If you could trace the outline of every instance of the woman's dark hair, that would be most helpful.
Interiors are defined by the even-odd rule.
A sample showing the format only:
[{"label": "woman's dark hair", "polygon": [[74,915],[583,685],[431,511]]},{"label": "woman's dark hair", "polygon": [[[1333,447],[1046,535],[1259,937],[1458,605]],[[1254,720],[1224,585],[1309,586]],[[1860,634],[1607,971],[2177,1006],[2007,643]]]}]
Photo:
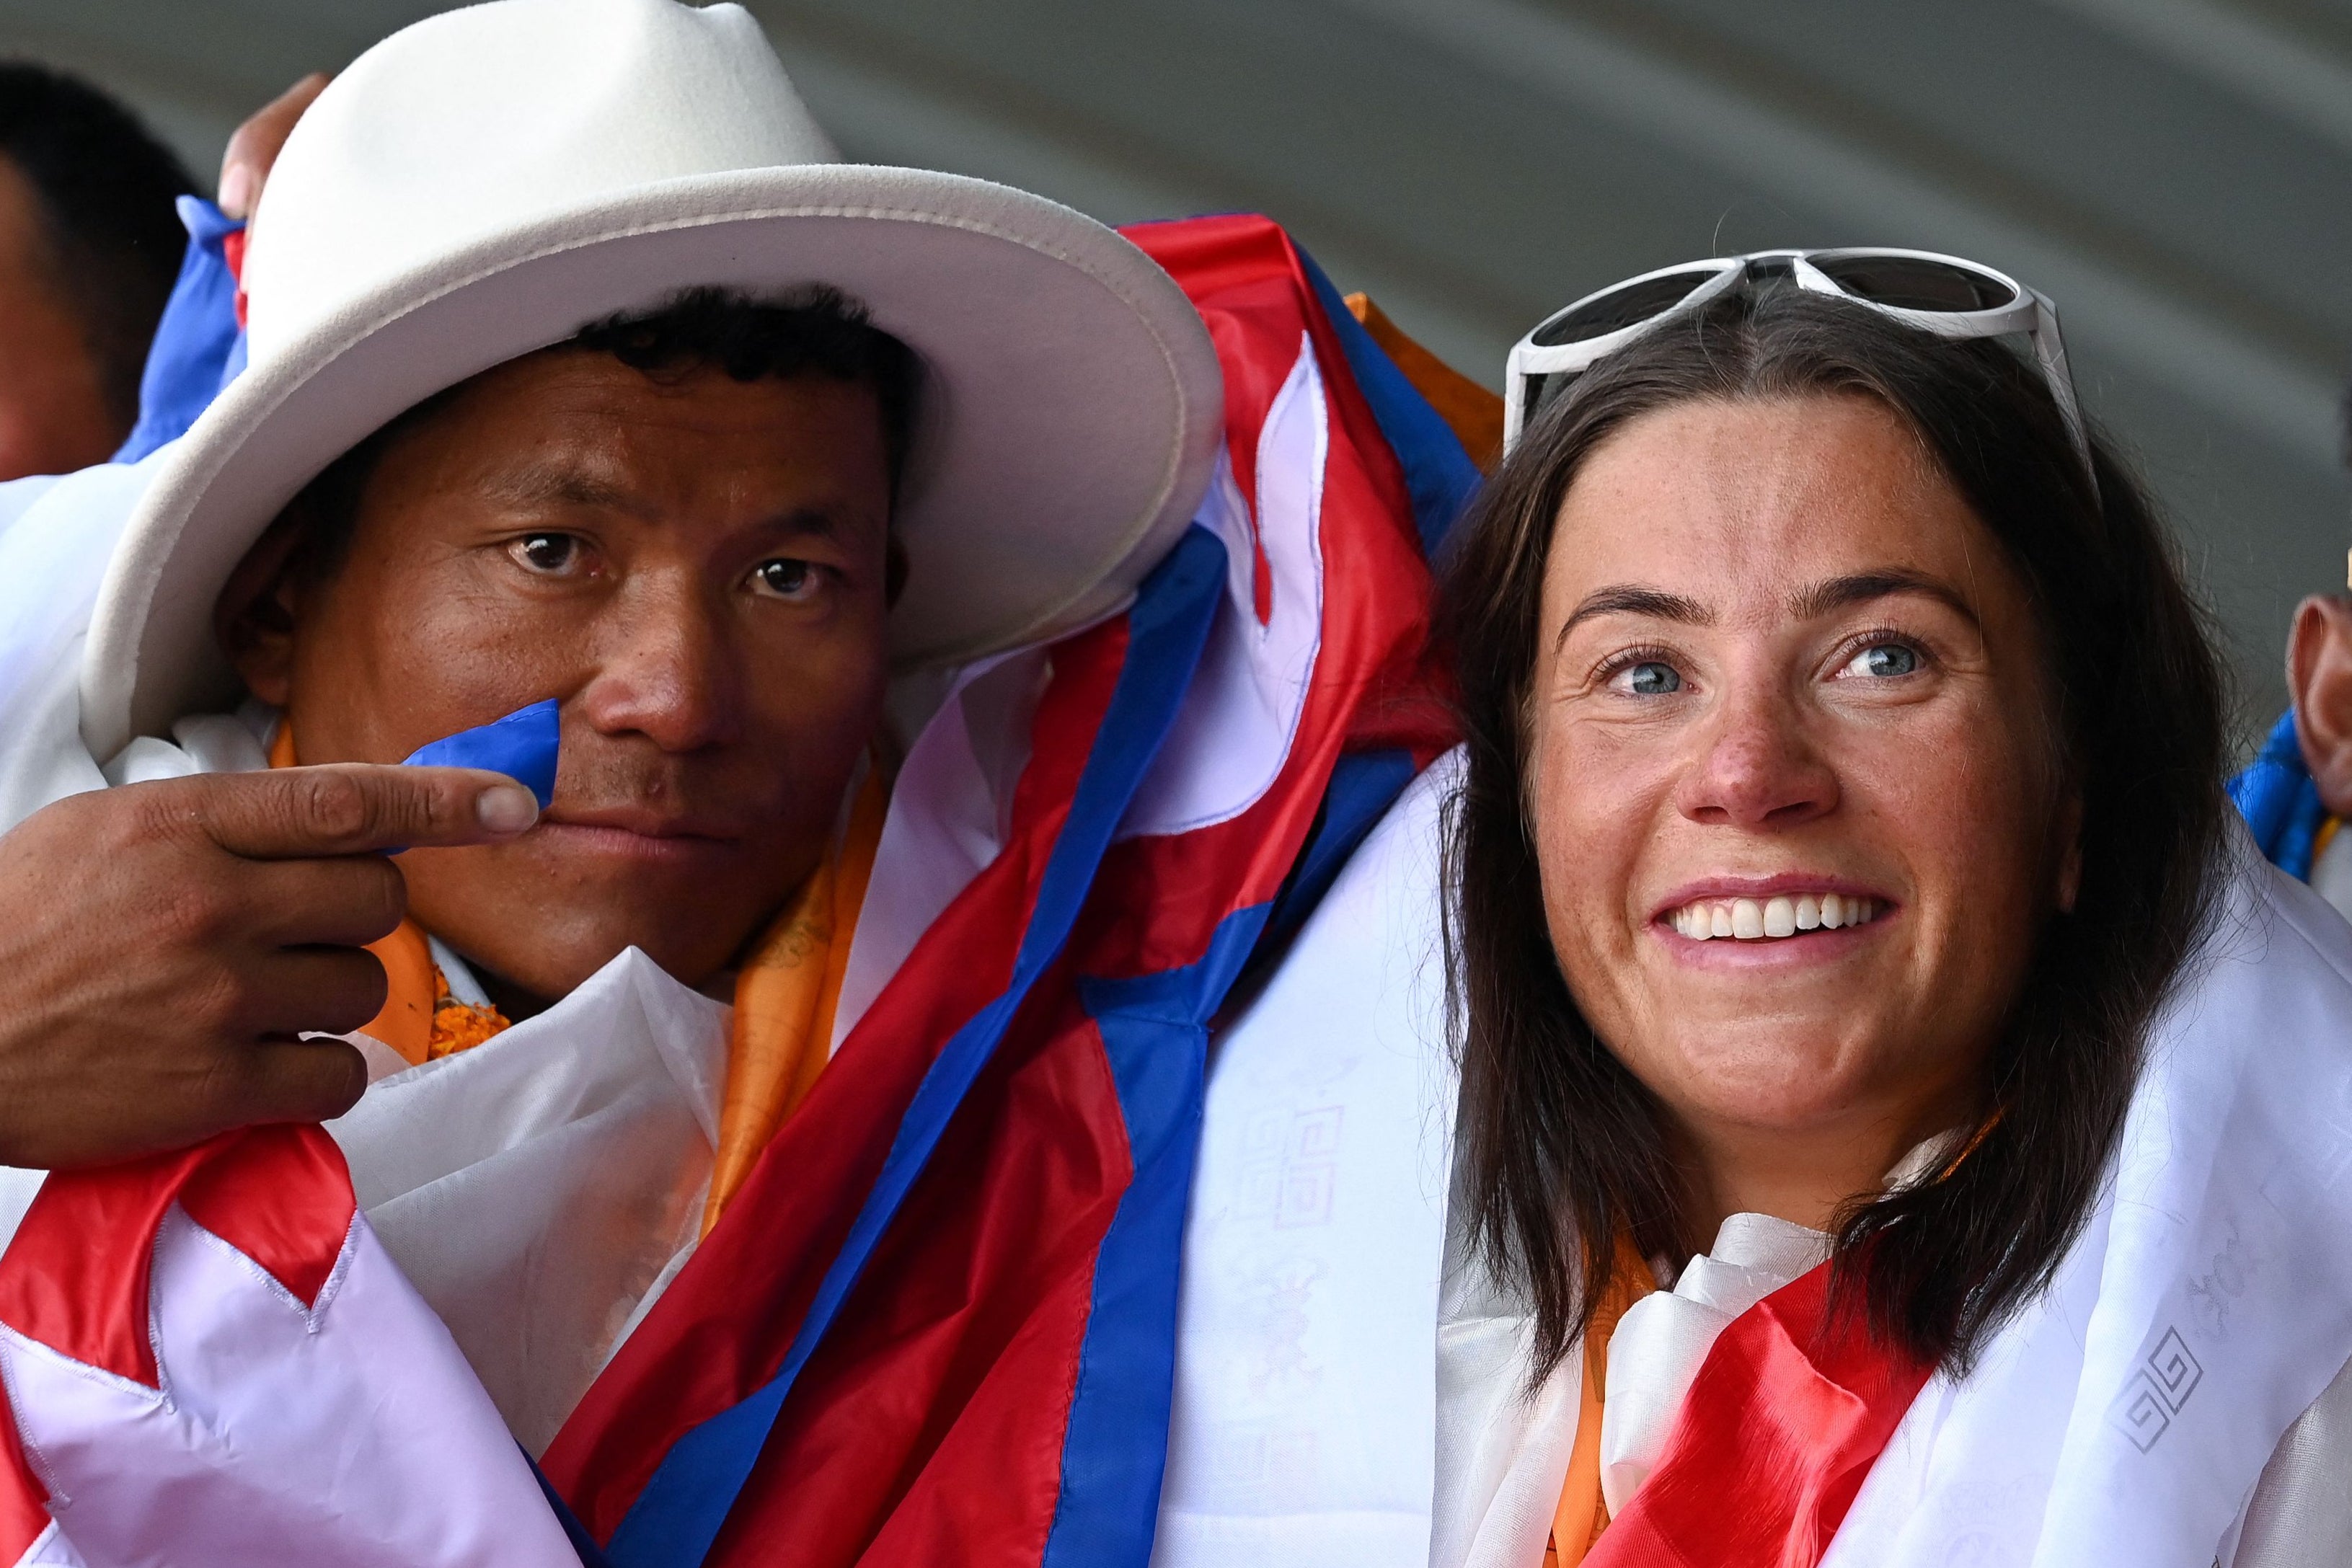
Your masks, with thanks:
[{"label": "woman's dark hair", "polygon": [[1449,823],[1447,958],[1454,986],[1468,1220],[1481,1258],[1534,1305],[1538,1375],[1556,1364],[1591,1322],[1622,1236],[1646,1256],[1686,1256],[1707,1240],[1682,1234],[1683,1180],[1656,1102],[1583,1019],[1554,956],[1528,821],[1530,699],[1545,561],[1564,496],[1595,446],[1638,415],[1690,402],[1822,396],[1874,398],[1908,422],[2026,584],[2044,643],[2058,766],[2084,805],[2074,911],[2051,918],[1993,1055],[1991,1091],[1967,1156],[1938,1179],[1851,1203],[1836,1222],[1832,1299],[1916,1354],[1964,1370],[1989,1332],[2045,1284],[2095,1201],[2134,1092],[2149,1021],[2197,941],[2221,862],[2224,726],[2218,665],[2169,546],[2137,479],[2095,438],[2095,487],[2037,370],[2001,343],[1940,340],[1852,304],[1784,287],[1733,295],[1639,339],[1590,371],[1541,413],[1487,486],[1448,561],[1439,623],[1458,667],[1469,760]]},{"label": "woman's dark hair", "polygon": [[150,341],[176,277],[186,244],[174,200],[196,188],[185,168],[119,102],[77,78],[24,60],[0,60],[0,157],[14,166],[39,199],[49,274],[78,320],[96,363],[108,408],[126,432],[137,415],[139,386]]}]

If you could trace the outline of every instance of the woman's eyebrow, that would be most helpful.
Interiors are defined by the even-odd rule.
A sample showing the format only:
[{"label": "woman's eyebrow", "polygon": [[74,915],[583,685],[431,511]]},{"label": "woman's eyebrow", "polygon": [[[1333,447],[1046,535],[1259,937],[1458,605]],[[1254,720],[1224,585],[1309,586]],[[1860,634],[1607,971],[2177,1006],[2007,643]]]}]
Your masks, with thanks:
[{"label": "woman's eyebrow", "polygon": [[1978,628],[1981,623],[1975,609],[1949,585],[1931,576],[1904,569],[1885,569],[1829,579],[1792,595],[1789,612],[1797,620],[1810,620],[1872,601],[1895,595],[1921,595],[1939,601]]},{"label": "woman's eyebrow", "polygon": [[1565,620],[1555,639],[1555,653],[1562,646],[1571,631],[1585,621],[1610,614],[1633,614],[1687,624],[1705,625],[1713,622],[1713,612],[1694,600],[1654,589],[1622,584],[1601,588],[1588,595]]}]

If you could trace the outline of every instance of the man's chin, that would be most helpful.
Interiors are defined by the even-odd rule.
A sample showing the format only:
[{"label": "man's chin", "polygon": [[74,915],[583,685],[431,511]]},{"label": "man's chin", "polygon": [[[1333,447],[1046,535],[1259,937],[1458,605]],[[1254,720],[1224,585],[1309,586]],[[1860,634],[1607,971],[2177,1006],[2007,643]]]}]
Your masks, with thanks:
[{"label": "man's chin", "polygon": [[501,923],[497,929],[464,929],[464,923],[437,934],[482,973],[485,983],[502,982],[542,1007],[560,1000],[634,946],[674,978],[691,988],[706,989],[712,979],[724,972],[740,940],[724,946],[719,939],[701,940],[699,931],[681,934],[676,925],[664,930],[653,922],[636,918],[620,926],[562,926],[532,933],[514,923]]},{"label": "man's chin", "polygon": [[528,845],[535,853],[477,858],[463,851],[432,852],[433,861],[409,870],[411,911],[419,923],[470,959],[532,995],[552,1001],[567,993],[631,946],[638,947],[680,983],[698,988],[727,967],[792,892],[747,886],[740,847],[703,839],[684,847],[647,853],[630,844],[614,852],[563,840],[610,830],[569,830],[555,841]]}]

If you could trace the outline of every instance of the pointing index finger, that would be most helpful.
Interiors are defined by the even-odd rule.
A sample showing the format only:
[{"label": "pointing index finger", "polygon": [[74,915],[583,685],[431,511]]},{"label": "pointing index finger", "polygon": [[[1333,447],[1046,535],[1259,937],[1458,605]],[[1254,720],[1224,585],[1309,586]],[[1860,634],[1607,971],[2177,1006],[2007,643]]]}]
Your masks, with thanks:
[{"label": "pointing index finger", "polygon": [[478,769],[436,767],[334,764],[208,776],[176,782],[194,787],[199,825],[222,849],[251,859],[300,859],[497,841],[515,837],[536,823],[539,805],[528,788],[503,775]]}]

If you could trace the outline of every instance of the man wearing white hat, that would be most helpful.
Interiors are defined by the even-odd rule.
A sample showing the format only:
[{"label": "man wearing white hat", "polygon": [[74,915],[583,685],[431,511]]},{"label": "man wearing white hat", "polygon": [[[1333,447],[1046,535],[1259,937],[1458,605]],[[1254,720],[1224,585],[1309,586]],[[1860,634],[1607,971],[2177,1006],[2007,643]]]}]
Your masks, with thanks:
[{"label": "man wearing white hat", "polygon": [[[1200,318],[1166,274],[1109,229],[1038,197],[950,174],[841,164],[745,12],[652,0],[506,0],[421,23],[359,59],[310,110],[273,170],[242,271],[251,363],[183,440],[148,462],[7,493],[0,552],[12,574],[0,752],[0,874],[49,908],[14,932],[7,1156],[47,1166],[179,1145],[225,1126],[343,1112],[364,1087],[504,1031],[601,1042],[551,1076],[523,1050],[486,1052],[367,1103],[336,1129],[377,1230],[453,1331],[517,1435],[539,1448],[824,1061],[858,897],[882,822],[885,689],[894,669],[962,664],[1053,639],[1118,611],[1188,523],[1208,481],[1223,416],[1219,367]],[[551,706],[562,758],[539,806],[495,778],[382,768],[446,736]],[[365,1027],[358,1045],[298,1035]],[[364,851],[409,847],[399,872]]]},{"label": "man wearing white hat", "polygon": [[[1048,1095],[1042,1197],[975,1151],[926,1179],[980,1193],[1006,1237],[1051,1209],[990,1285],[952,1272],[961,1231],[938,1198],[898,1228],[1009,1324],[986,1389],[920,1382],[929,1332],[891,1338],[835,1398],[878,1443],[839,1529],[876,1531],[866,1486],[929,1444],[933,1411],[993,1470],[1007,1433],[1054,1538],[1150,1544],[1166,1432],[1177,1270],[1207,1026],[1263,931],[1284,930],[1445,734],[1423,695],[1424,559],[1471,480],[1460,449],[1273,225],[1218,218],[1145,237],[1193,296],[1129,242],[1053,204],[969,179],[838,164],[744,13],[652,0],[505,0],[424,22],[369,51],[305,115],[268,180],[244,265],[251,363],[185,435],[150,461],[0,495],[1,898],[38,886],[47,904],[0,926],[0,1155],[55,1167],[198,1146],[102,1170],[1,1182],[0,1359],[25,1455],[0,1450],[0,1562],[20,1526],[31,1561],[553,1561],[510,1431],[625,1561],[660,1561],[722,1518],[744,1474],[696,1458],[797,1307],[737,1311],[735,1353],[698,1326],[714,1301],[793,1288],[770,1265],[835,1275],[854,1249],[828,1230],[882,1201],[858,1138],[895,1161],[934,1084],[925,1052],[1031,1000],[1018,1049],[1080,1074],[1150,1070],[1113,1099]],[[1024,1542],[1037,1528],[937,1468],[910,1519],[940,1508]],[[1053,1338],[1095,1296],[1097,1256],[1124,1293],[1100,1343]],[[1068,936],[1094,872],[1062,874],[1076,841],[1118,873],[1102,919]],[[1323,1140],[1371,1124],[1318,1071],[1304,1108]],[[758,1506],[820,1530],[836,1492],[815,1465],[816,1510],[768,1485]],[[1035,981],[1049,904],[1072,953],[1050,983]],[[1100,1137],[1105,1157],[1061,1171],[1052,1144]],[[1078,1364],[1108,1404],[1053,1395]],[[985,1135],[1024,1148],[1017,1104]]]},{"label": "man wearing white hat", "polygon": [[[243,272],[252,363],[184,439],[153,463],[12,495],[20,549],[46,538],[112,553],[91,604],[69,603],[70,574],[18,580],[31,621],[89,632],[71,678],[11,683],[0,812],[11,823],[90,786],[279,763],[391,763],[439,737],[550,696],[562,701],[565,783],[531,847],[407,859],[408,904],[459,988],[488,987],[519,1016],[563,996],[631,943],[695,986],[719,974],[835,841],[847,787],[877,735],[887,674],[1045,641],[1119,606],[1188,519],[1206,481],[1221,410],[1214,353],[1183,295],[1134,246],[1077,214],[1015,191],[940,172],[841,165],[746,14],[646,0],[513,0],[436,17],[370,52],[310,111],[273,172]],[[345,771],[69,801],[50,838],[82,842],[163,797],[214,814],[244,858],[511,837],[534,813],[485,780]],[[117,1140],[12,1120],[11,1152],[69,1160],[173,1142],[206,1124],[195,1115]],[[371,866],[299,918],[389,925],[398,910]],[[365,962],[310,966],[304,998],[326,1023],[374,989]],[[287,820],[319,791],[363,818],[333,833]],[[331,1042],[312,1102],[360,1087],[351,1052]],[[39,881],[50,865],[37,831],[11,840],[24,876]],[[191,860],[152,873],[230,882],[243,868]]]}]

